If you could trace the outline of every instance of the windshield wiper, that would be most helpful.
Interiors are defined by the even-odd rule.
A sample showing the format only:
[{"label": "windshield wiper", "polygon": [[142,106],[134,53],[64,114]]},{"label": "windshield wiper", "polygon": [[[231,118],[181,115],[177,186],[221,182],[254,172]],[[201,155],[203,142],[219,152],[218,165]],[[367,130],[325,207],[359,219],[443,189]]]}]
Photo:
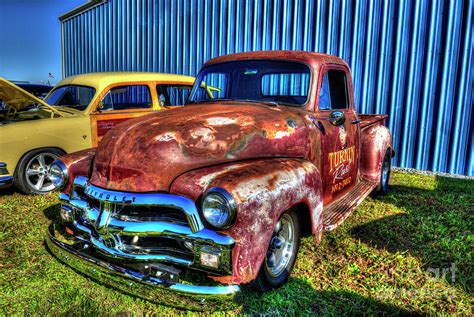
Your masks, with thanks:
[{"label": "windshield wiper", "polygon": [[259,103],[263,103],[267,105],[274,106],[279,106],[279,104],[278,102],[263,100],[244,99],[242,100],[237,100],[235,101],[250,102]]},{"label": "windshield wiper", "polygon": [[212,102],[229,101],[233,101],[233,99],[229,99],[221,98],[220,99],[216,99],[200,100],[196,100],[190,101],[186,104],[191,104],[208,103]]}]

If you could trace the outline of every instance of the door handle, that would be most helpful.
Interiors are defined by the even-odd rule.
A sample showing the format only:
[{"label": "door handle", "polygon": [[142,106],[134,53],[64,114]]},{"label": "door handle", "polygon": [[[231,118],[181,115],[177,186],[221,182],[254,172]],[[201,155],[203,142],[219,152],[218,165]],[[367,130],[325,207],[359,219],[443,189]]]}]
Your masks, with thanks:
[{"label": "door handle", "polygon": [[320,121],[316,121],[316,120],[320,120],[322,118],[315,118],[311,115],[308,117],[314,126],[320,130],[323,135],[325,135],[325,131],[324,127],[321,123]]},{"label": "door handle", "polygon": [[320,120],[325,121],[329,121],[332,125],[337,126],[344,124],[344,123],[346,119],[344,112],[340,111],[334,111],[328,116],[330,117],[313,118],[312,116],[312,120],[314,119],[319,121]]}]

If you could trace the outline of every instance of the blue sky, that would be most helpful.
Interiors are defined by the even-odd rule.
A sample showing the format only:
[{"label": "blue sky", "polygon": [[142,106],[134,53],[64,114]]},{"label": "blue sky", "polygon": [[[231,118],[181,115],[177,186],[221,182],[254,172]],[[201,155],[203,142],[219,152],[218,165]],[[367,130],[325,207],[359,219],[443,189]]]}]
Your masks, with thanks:
[{"label": "blue sky", "polygon": [[68,11],[87,1],[83,0],[0,0],[0,76],[12,80],[23,80],[38,83],[48,80],[49,71],[54,75],[53,83],[57,83],[62,77],[61,52],[61,29],[58,17]]}]

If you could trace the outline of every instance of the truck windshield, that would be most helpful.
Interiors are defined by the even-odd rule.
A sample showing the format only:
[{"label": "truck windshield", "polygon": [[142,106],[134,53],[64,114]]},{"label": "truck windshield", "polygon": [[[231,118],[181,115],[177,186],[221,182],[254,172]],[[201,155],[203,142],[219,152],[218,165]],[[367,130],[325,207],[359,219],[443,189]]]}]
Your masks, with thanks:
[{"label": "truck windshield", "polygon": [[188,100],[188,104],[217,101],[229,101],[258,102],[296,106],[301,106],[305,104],[308,98],[310,82],[310,71],[308,67],[302,63],[294,62],[267,60],[247,60],[245,61],[235,61],[216,64],[203,68],[199,73],[192,91]]},{"label": "truck windshield", "polygon": [[91,87],[74,85],[66,85],[55,88],[45,99],[45,102],[53,106],[58,106],[69,107],[77,109],[82,111],[86,109],[93,97],[95,93],[95,89]]}]

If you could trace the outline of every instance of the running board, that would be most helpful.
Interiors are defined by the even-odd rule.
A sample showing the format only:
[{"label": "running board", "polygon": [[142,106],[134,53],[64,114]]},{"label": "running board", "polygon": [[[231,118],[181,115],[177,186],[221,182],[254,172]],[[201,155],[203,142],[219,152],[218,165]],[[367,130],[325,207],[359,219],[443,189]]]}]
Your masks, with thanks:
[{"label": "running board", "polygon": [[355,185],[353,189],[342,197],[337,200],[333,202],[328,206],[324,208],[323,213],[323,227],[324,231],[331,231],[337,228],[355,209],[371,192],[376,186],[376,182],[372,181],[361,179],[357,185]]}]

